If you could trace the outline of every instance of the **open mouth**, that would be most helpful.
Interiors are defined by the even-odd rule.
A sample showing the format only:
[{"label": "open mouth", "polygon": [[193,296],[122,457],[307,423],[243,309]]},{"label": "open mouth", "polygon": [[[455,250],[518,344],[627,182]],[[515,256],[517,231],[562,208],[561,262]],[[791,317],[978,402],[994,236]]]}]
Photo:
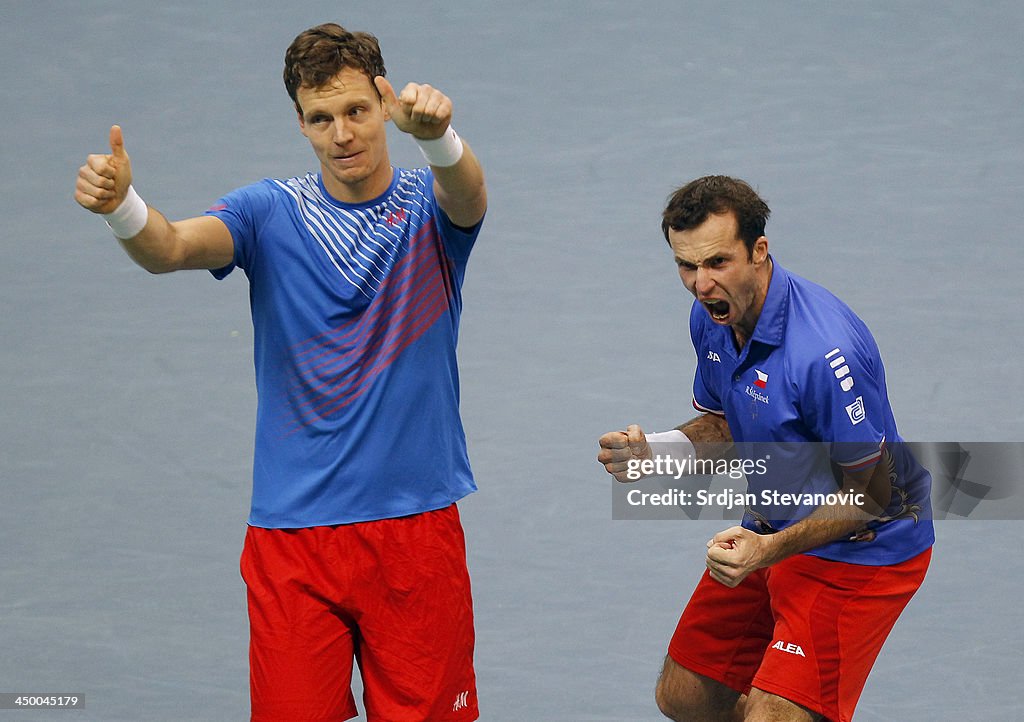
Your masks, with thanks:
[{"label": "open mouth", "polygon": [[723,300],[711,299],[702,302],[714,320],[719,321],[723,321],[728,318],[730,307],[728,302]]}]

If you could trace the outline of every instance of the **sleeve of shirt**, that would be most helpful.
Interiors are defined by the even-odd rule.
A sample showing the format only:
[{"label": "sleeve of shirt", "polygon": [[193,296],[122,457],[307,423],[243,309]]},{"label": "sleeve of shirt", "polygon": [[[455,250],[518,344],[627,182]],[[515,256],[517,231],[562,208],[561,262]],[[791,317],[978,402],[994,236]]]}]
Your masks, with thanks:
[{"label": "sleeve of shirt", "polygon": [[444,211],[440,208],[433,190],[434,175],[428,168],[426,184],[433,216],[436,222],[439,234],[444,244],[446,252],[453,263],[454,271],[458,285],[462,285],[469,256],[479,234],[483,222],[483,218],[470,228],[463,228],[455,225]]},{"label": "sleeve of shirt", "polygon": [[219,280],[227,277],[236,266],[246,271],[251,269],[256,250],[260,222],[269,212],[274,199],[269,187],[265,181],[234,190],[221,198],[204,213],[221,219],[231,232],[234,246],[233,262],[223,268],[210,270],[211,274]]},{"label": "sleeve of shirt", "polygon": [[724,411],[713,365],[715,362],[709,358],[708,348],[705,342],[704,325],[706,313],[696,300],[691,308],[689,321],[691,339],[696,353],[697,361],[693,385],[693,407],[700,412],[724,415]]},{"label": "sleeve of shirt", "polygon": [[801,402],[805,417],[813,433],[824,442],[829,444],[832,460],[844,469],[852,471],[872,466],[880,460],[885,439],[885,410],[884,391],[881,385],[881,362],[872,340],[855,338],[830,347],[812,361],[808,374],[809,382],[804,385]]}]

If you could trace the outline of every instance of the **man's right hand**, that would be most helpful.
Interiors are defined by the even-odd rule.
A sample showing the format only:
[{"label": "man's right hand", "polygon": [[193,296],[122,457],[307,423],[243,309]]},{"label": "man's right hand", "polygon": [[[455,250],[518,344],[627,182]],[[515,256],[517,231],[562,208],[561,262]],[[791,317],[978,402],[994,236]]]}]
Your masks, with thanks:
[{"label": "man's right hand", "polygon": [[623,483],[629,483],[637,480],[626,477],[630,460],[637,460],[652,459],[652,454],[643,431],[639,425],[628,425],[626,432],[618,431],[608,432],[600,437],[599,442],[600,449],[597,459],[616,480]]},{"label": "man's right hand", "polygon": [[99,214],[112,213],[126,197],[132,178],[130,159],[125,150],[121,128],[115,124],[110,130],[109,140],[111,154],[92,154],[87,157],[86,164],[80,167],[74,197],[77,202],[86,209]]}]

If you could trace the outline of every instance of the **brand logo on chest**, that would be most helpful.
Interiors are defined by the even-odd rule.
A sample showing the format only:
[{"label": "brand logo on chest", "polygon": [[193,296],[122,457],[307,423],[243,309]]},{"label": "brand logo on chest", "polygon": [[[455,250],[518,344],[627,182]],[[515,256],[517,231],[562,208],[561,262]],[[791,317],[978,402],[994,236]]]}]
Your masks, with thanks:
[{"label": "brand logo on chest", "polygon": [[391,226],[397,226],[403,223],[407,217],[407,212],[403,209],[398,209],[398,210],[389,212],[385,218],[386,223]]},{"label": "brand logo on chest", "polygon": [[769,377],[768,373],[762,371],[758,369],[754,369],[756,377],[751,386],[747,384],[745,393],[757,402],[768,404],[770,403],[768,394],[763,392],[767,389]]}]

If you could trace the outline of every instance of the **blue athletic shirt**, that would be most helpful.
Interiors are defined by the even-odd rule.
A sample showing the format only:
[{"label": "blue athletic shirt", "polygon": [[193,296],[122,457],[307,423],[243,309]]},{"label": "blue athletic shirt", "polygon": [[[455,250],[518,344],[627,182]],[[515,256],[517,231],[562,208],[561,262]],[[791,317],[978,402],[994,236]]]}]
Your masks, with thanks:
[{"label": "blue athletic shirt", "polygon": [[342,203],[329,196],[318,173],[284,180],[266,179],[229,193],[208,211],[228,225],[235,245],[233,263],[212,273],[220,280],[238,266],[249,278],[258,400],[250,525],[269,528],[295,528],[342,524],[402,516],[443,508],[476,490],[460,417],[456,349],[464,272],[481,224],[467,230],[455,226],[437,204],[430,169],[395,169],[390,187],[378,198],[359,204]]},{"label": "blue athletic shirt", "polygon": [[765,303],[751,338],[741,351],[736,351],[731,328],[714,323],[702,303],[695,301],[690,312],[690,333],[698,358],[694,384],[694,405],[698,410],[724,415],[742,457],[773,456],[764,466],[767,473],[747,473],[748,491],[759,503],[748,506],[742,525],[760,533],[785,528],[811,512],[815,505],[775,505],[781,494],[827,493],[838,491],[837,471],[887,463],[893,491],[892,500],[884,515],[848,538],[827,544],[807,552],[824,558],[866,565],[887,565],[910,559],[934,543],[930,504],[930,475],[912,456],[899,436],[887,395],[884,371],[877,345],[865,324],[845,304],[827,290],[785,270],[775,260]]}]

